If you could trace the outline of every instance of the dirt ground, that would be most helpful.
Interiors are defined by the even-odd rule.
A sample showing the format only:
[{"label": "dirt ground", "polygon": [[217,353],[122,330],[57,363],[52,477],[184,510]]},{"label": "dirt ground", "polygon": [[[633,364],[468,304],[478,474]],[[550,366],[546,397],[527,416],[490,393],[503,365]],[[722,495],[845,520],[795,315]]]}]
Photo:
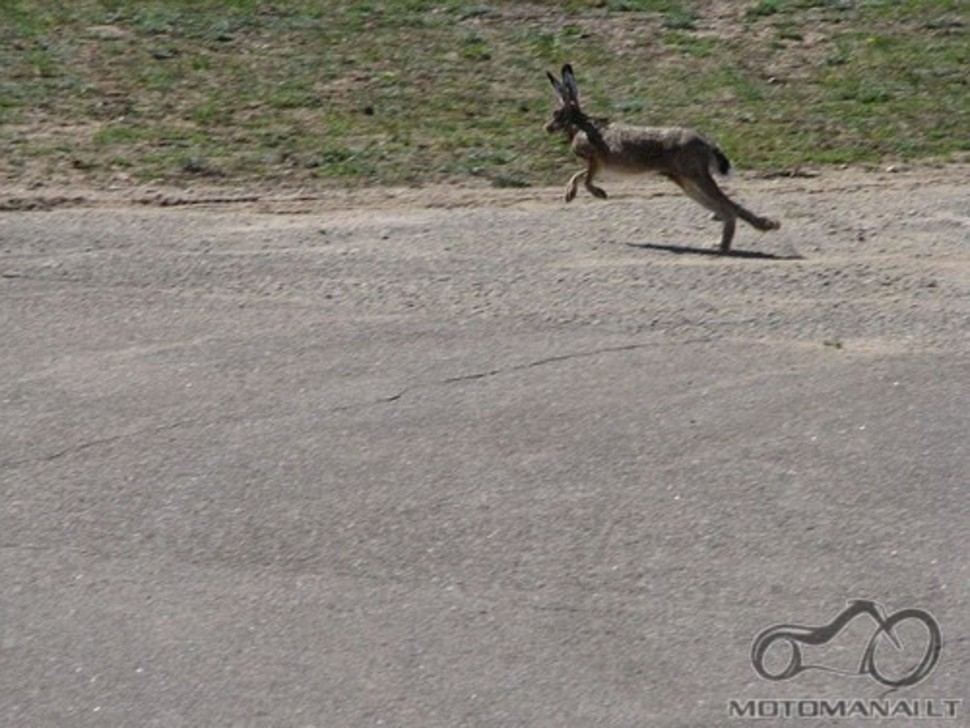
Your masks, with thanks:
[{"label": "dirt ground", "polygon": [[[612,199],[560,201],[561,189],[186,190],[6,188],[0,192],[0,584],[0,722],[10,726],[385,725],[682,726],[747,724],[727,714],[731,699],[874,699],[966,700],[970,591],[966,556],[970,346],[970,166],[826,171],[815,175],[766,179],[740,174],[725,185],[740,202],[783,223],[765,235],[739,225],[733,256],[715,255],[720,225],[661,179],[604,181]],[[856,671],[872,626],[860,619],[821,660],[847,669],[768,683],[751,669],[751,640],[771,624],[827,624],[852,597],[931,612],[945,635],[939,662],[924,683],[895,693]],[[904,673],[919,656],[906,651],[895,665]]]},{"label": "dirt ground", "polygon": [[[136,220],[142,227],[188,220],[199,223],[200,241],[190,236],[166,251],[128,241],[122,251],[94,239],[68,251],[50,241],[4,237],[0,275],[7,278],[124,282],[130,254],[152,258],[151,279],[128,284],[233,292],[260,300],[314,302],[339,315],[416,315],[422,312],[446,313],[457,319],[496,318],[540,321],[547,327],[594,325],[624,335],[652,329],[676,336],[774,337],[830,346],[909,348],[965,346],[970,282],[970,204],[967,193],[970,165],[866,171],[832,169],[795,178],[734,177],[725,188],[755,211],[782,219],[782,230],[762,235],[740,222],[732,257],[713,255],[720,226],[664,180],[617,178],[606,183],[612,199],[600,203],[582,191],[577,202],[562,204],[559,189],[500,190],[483,188],[312,190],[109,188],[7,189],[0,191],[0,211],[58,210],[42,220],[49,234],[61,219],[97,220],[101,236],[113,241]],[[282,247],[274,241],[281,229],[293,238]],[[17,228],[17,215],[4,215],[5,229]]]}]

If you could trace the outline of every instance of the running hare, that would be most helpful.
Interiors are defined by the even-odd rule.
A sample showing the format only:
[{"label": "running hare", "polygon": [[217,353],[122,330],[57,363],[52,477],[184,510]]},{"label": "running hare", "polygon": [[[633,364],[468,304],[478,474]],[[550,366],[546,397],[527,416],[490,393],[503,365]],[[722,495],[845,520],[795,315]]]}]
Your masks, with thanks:
[{"label": "running hare", "polygon": [[712,168],[724,176],[730,169],[730,162],[718,147],[693,130],[678,127],[656,128],[625,125],[587,116],[580,108],[578,87],[571,66],[567,64],[562,67],[562,81],[547,73],[560,102],[546,128],[546,132],[564,131],[574,153],[586,162],[586,168],[573,175],[566,186],[565,201],[570,202],[576,195],[578,182],[582,180],[587,190],[596,197],[604,199],[608,196],[605,191],[592,183],[596,173],[602,169],[630,172],[655,172],[667,177],[679,185],[688,196],[713,212],[723,225],[720,246],[722,252],[730,251],[738,217],[759,230],[765,231],[780,228],[779,221],[757,215],[728,198],[718,187],[711,175]]}]

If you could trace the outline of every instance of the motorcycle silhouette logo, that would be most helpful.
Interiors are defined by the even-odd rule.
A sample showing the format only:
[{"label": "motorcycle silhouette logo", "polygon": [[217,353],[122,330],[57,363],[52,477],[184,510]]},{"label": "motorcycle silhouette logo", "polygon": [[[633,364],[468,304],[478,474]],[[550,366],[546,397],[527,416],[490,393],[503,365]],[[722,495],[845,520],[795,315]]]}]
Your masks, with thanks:
[{"label": "motorcycle silhouette logo", "polygon": [[[773,626],[760,633],[753,642],[751,652],[752,665],[759,676],[767,680],[777,681],[790,679],[802,672],[813,669],[846,674],[866,674],[881,684],[895,688],[915,685],[927,677],[937,664],[942,646],[942,634],[938,624],[931,614],[920,609],[903,609],[886,616],[881,606],[874,601],[857,599],[848,601],[846,608],[827,624],[816,627],[786,624]],[[876,628],[866,645],[857,673],[853,673],[821,665],[803,663],[801,645],[823,645],[834,639],[853,619],[864,614],[869,615],[876,623]],[[881,639],[887,638],[898,651],[904,648],[894,629],[907,621],[922,624],[927,634],[927,643],[921,658],[901,676],[889,676],[878,670],[876,663],[876,649]],[[771,672],[765,665],[765,656],[769,649],[778,642],[786,643],[790,650],[790,658],[784,669]]]}]

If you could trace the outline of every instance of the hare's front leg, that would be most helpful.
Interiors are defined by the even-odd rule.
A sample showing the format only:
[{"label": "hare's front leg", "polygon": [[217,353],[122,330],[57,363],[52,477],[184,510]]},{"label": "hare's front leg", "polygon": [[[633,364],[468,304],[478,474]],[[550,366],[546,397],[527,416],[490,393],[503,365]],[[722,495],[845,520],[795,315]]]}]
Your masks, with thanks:
[{"label": "hare's front leg", "polygon": [[593,179],[599,167],[595,157],[591,157],[587,161],[588,166],[586,171],[585,182],[585,186],[591,194],[600,199],[607,199],[607,193],[601,188],[593,184]]},{"label": "hare's front leg", "polygon": [[567,183],[564,199],[567,203],[572,201],[575,197],[577,193],[578,181],[585,176],[587,172],[584,168],[572,176]]},{"label": "hare's front leg", "polygon": [[607,199],[607,193],[601,188],[593,184],[592,180],[598,168],[595,159],[588,159],[586,168],[578,172],[572,176],[567,184],[564,200],[568,202],[572,201],[576,196],[579,180],[582,179],[587,190],[596,197],[600,199]]}]

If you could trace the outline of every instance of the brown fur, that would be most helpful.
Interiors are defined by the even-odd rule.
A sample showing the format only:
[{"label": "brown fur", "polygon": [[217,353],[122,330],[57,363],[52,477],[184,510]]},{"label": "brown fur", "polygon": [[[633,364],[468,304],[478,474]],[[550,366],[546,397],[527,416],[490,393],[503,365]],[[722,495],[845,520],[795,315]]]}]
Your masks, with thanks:
[{"label": "brown fur", "polygon": [[631,173],[654,172],[671,179],[691,198],[711,211],[723,223],[720,248],[724,252],[730,250],[738,217],[759,230],[772,230],[780,227],[779,221],[757,215],[727,197],[718,186],[711,175],[712,169],[724,175],[730,170],[730,162],[717,146],[693,130],[679,127],[638,127],[589,117],[580,108],[578,90],[571,67],[567,64],[563,67],[561,83],[551,74],[547,74],[559,98],[559,104],[546,128],[546,132],[562,131],[567,138],[574,153],[586,162],[586,167],[572,176],[567,184],[564,198],[567,203],[575,198],[580,180],[590,193],[601,199],[607,199],[606,191],[592,183],[599,170],[608,169]]}]

